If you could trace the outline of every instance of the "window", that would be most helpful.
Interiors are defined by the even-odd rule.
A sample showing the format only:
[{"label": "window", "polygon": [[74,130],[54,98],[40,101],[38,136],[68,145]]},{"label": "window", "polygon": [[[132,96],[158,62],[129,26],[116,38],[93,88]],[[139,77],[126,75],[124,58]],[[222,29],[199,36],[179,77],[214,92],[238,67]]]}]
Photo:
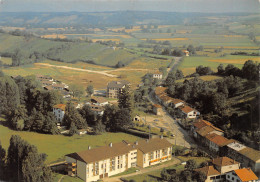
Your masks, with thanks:
[{"label": "window", "polygon": [[121,165],[121,169],[123,167],[122,163]]},{"label": "window", "polygon": [[234,177],[232,177],[232,180],[234,180]]},{"label": "window", "polygon": [[144,154],[144,164],[146,161],[146,156]]},{"label": "window", "polygon": [[228,176],[227,174],[227,178],[230,178],[229,174]]},{"label": "window", "polygon": [[210,177],[210,180],[214,180],[216,178],[214,177]]},{"label": "window", "polygon": [[220,176],[216,176],[216,179],[220,179]]},{"label": "window", "polygon": [[114,171],[115,169],[115,158],[111,158],[110,161],[110,171]]}]

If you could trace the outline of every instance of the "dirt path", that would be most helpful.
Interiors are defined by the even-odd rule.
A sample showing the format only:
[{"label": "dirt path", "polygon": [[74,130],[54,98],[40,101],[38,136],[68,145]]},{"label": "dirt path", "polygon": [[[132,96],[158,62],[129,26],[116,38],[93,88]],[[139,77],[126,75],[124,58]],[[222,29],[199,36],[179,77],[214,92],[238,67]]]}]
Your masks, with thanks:
[{"label": "dirt path", "polygon": [[177,164],[181,162],[179,159],[175,158],[173,158],[172,161],[168,162],[169,163],[159,165],[154,167],[148,168],[140,169],[140,171],[133,173],[129,174],[116,177],[108,178],[103,179],[103,182],[121,182],[120,178],[125,178],[133,176],[142,174],[150,172],[157,170],[162,169],[166,167],[173,166],[171,165]]},{"label": "dirt path", "polygon": [[110,77],[117,77],[119,76],[115,75],[107,73],[109,71],[97,71],[84,69],[78,68],[76,68],[65,66],[52,65],[47,63],[35,63],[36,65],[40,65],[44,66],[53,67],[67,69],[79,71],[94,73],[100,74]]},{"label": "dirt path", "polygon": [[61,178],[57,181],[60,182],[61,182],[65,175],[61,176]]}]

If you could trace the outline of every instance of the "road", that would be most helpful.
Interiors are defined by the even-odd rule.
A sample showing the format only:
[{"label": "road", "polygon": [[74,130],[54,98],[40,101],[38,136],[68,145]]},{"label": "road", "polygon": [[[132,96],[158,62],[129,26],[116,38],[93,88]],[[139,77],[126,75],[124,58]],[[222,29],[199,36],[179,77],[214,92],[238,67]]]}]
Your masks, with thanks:
[{"label": "road", "polygon": [[108,178],[104,178],[103,181],[104,182],[123,182],[119,179],[121,178],[125,178],[133,176],[142,174],[150,172],[161,169],[177,164],[181,162],[179,159],[175,158],[173,158],[172,161],[168,162],[164,164],[159,165],[151,168],[140,168],[138,172],[133,173],[120,176]]},{"label": "road", "polygon": [[[174,120],[170,115],[165,109],[163,106],[161,114],[162,116],[162,120],[154,121],[147,121],[147,124],[149,124],[154,127],[161,128],[162,128],[166,131],[170,131],[171,133],[175,135],[174,139],[170,139],[171,141],[171,143],[189,148],[190,148],[192,144],[193,146],[195,145],[195,141],[189,136],[188,132],[181,127],[180,126],[177,122],[177,120]],[[148,99],[154,104],[160,104],[150,95],[152,94],[149,94]]]},{"label": "road", "polygon": [[119,76],[107,73],[109,71],[97,71],[84,69],[72,67],[67,66],[63,66],[53,65],[46,63],[35,63],[36,65],[40,65],[44,66],[53,67],[65,69],[67,69],[79,71],[88,72],[100,74],[110,77],[117,77]]}]

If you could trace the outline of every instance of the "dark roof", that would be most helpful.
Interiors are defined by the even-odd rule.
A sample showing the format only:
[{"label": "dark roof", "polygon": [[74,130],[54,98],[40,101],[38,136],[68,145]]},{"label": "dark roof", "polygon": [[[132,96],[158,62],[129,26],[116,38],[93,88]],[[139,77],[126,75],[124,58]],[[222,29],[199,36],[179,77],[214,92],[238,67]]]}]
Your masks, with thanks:
[{"label": "dark roof", "polygon": [[243,148],[244,149],[238,151],[238,153],[239,153],[250,159],[251,159],[251,160],[256,162],[256,161],[260,160],[260,151],[254,149],[249,147],[247,147]]},{"label": "dark roof", "polygon": [[108,146],[109,145],[105,146],[96,148],[88,150],[75,153],[72,153],[67,155],[65,155],[78,160],[79,160],[83,162],[90,163],[97,161],[104,160],[109,158],[114,157],[128,153],[131,150],[137,149],[130,145],[125,144],[127,143],[121,142],[119,143],[112,144],[112,147]]},{"label": "dark roof", "polygon": [[146,153],[157,150],[169,147],[173,146],[172,145],[168,140],[159,138],[154,138],[154,139],[138,141],[138,145],[135,146],[144,153]]},{"label": "dark roof", "polygon": [[112,143],[112,147],[108,146],[109,145],[92,149],[75,153],[72,153],[65,156],[67,156],[83,162],[90,163],[97,161],[103,160],[125,154],[132,150],[134,150],[138,148],[140,150],[144,153],[150,152],[152,151],[161,149],[172,146],[173,145],[166,140],[167,139],[153,138],[155,139],[150,139],[148,142],[145,140],[138,141],[138,146],[133,143],[125,142],[125,141],[113,144]]},{"label": "dark roof", "polygon": [[113,81],[109,82],[107,87],[110,88],[122,88],[126,85],[130,84],[131,83],[125,80],[120,80],[122,81]]},{"label": "dark roof", "polygon": [[93,96],[92,98],[91,96],[91,100],[92,100],[96,101],[94,102],[103,103],[108,101],[103,97],[97,97]]},{"label": "dark roof", "polygon": [[227,157],[217,157],[219,158],[214,158],[212,161],[212,163],[218,166],[227,166],[236,164],[240,164],[238,162],[234,160]]}]

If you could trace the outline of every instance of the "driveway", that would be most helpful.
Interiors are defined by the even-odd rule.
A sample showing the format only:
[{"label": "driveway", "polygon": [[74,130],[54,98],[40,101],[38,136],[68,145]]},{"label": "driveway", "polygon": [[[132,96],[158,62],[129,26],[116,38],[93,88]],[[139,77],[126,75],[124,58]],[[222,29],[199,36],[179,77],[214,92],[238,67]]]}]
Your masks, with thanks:
[{"label": "driveway", "polygon": [[107,178],[103,179],[103,182],[121,182],[120,178],[125,178],[133,176],[142,174],[154,171],[165,168],[166,167],[168,167],[182,162],[179,159],[175,158],[174,158],[169,162],[167,162],[167,163],[152,167],[148,168],[143,168],[141,169],[137,172],[125,175],[109,178]]}]

